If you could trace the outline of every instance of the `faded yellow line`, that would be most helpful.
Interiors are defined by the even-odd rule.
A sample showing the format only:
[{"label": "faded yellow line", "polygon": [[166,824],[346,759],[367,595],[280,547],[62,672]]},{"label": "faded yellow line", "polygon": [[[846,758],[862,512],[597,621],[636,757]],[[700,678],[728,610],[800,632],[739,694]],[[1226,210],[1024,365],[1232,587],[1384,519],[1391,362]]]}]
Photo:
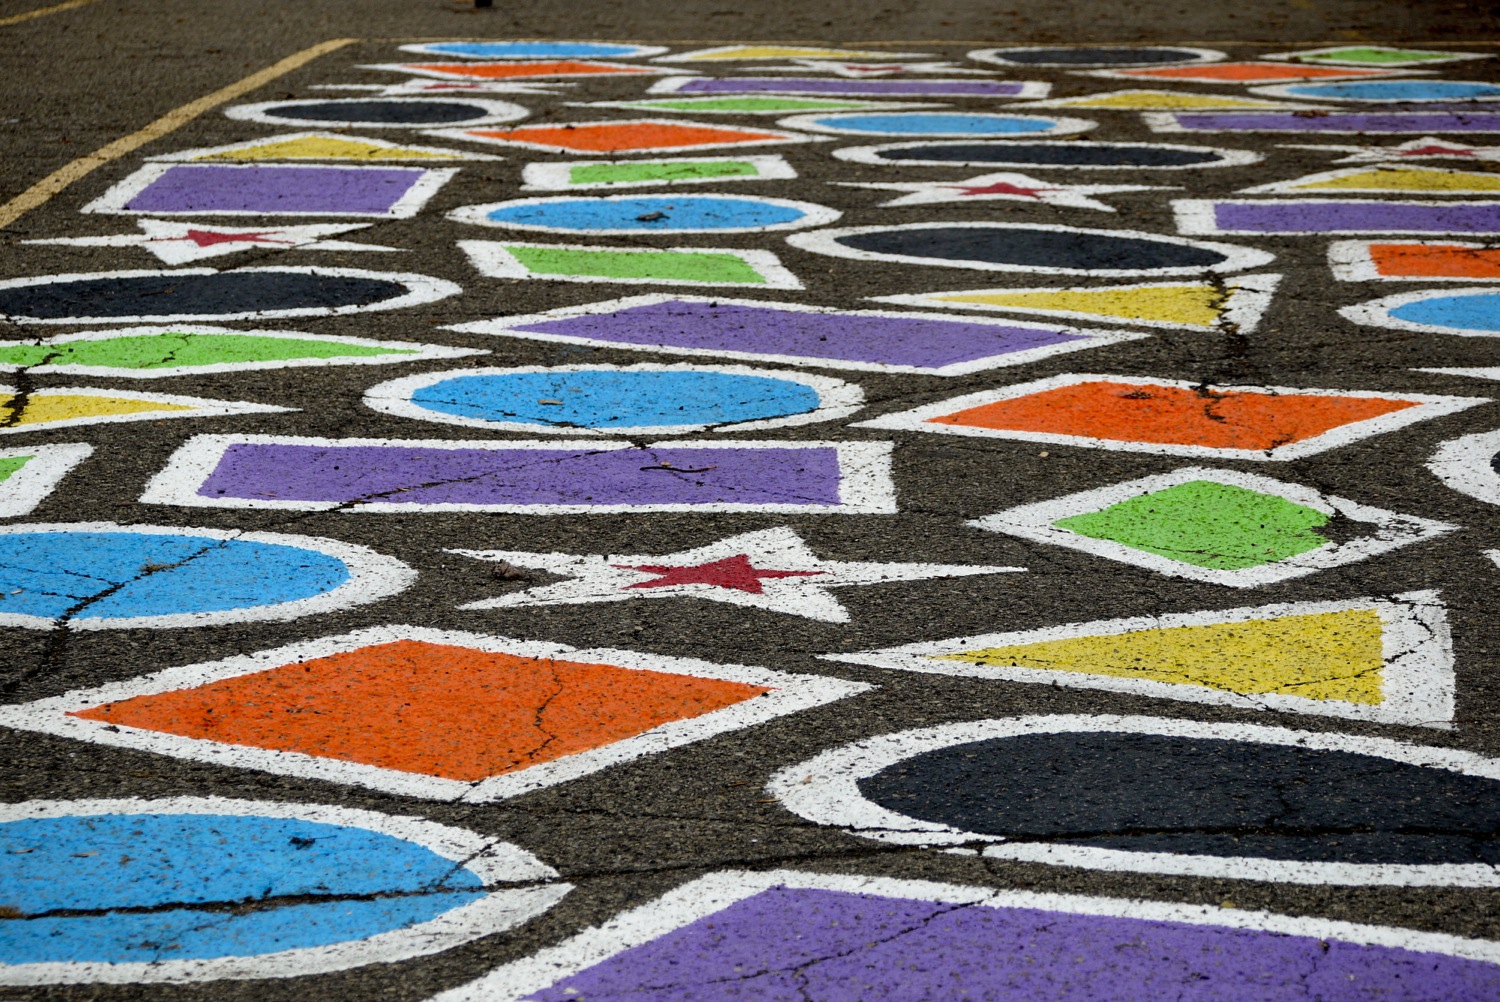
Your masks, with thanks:
[{"label": "faded yellow line", "polygon": [[94,170],[135,150],[142,146],[175,130],[203,113],[239,97],[321,56],[357,41],[351,37],[325,41],[303,50],[232,84],[179,107],[138,130],[73,161],[49,175],[0,207],[0,227],[9,226],[25,213],[41,205]]},{"label": "faded yellow line", "polygon": [[96,0],[67,0],[65,2],[0,19],[0,28],[80,7],[96,2]]}]

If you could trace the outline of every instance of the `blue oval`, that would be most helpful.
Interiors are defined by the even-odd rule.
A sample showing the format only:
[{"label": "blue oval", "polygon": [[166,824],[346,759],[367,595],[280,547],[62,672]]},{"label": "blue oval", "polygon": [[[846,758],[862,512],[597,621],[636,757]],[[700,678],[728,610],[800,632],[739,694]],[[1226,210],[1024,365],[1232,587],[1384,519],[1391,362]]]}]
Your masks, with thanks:
[{"label": "blue oval", "polygon": [[[415,842],[357,827],[264,816],[184,814],[100,814],[0,822],[0,901],[21,914],[0,923],[0,962],[14,964],[57,962],[142,963],[255,955],[359,940],[426,921],[486,896],[477,874]],[[89,914],[58,916],[65,909]]]},{"label": "blue oval", "polygon": [[1413,323],[1464,330],[1500,331],[1500,292],[1491,293],[1440,295],[1408,303],[1389,309],[1389,314],[1392,318]]},{"label": "blue oval", "polygon": [[81,529],[77,530],[0,533],[0,614],[78,621],[221,612],[281,604],[325,595],[351,580],[351,571],[342,559],[316,550],[292,545],[212,536]]},{"label": "blue oval", "polygon": [[1019,116],[984,114],[913,112],[893,113],[859,113],[809,117],[802,120],[811,128],[823,127],[840,131],[886,135],[938,136],[947,135],[984,136],[1048,133],[1056,130],[1058,122],[1052,119]]},{"label": "blue oval", "polygon": [[436,413],[474,420],[603,430],[642,427],[661,428],[725,424],[782,417],[811,412],[820,406],[820,396],[811,386],[785,379],[714,371],[658,371],[593,369],[576,371],[524,372],[457,376],[426,386],[411,395],[412,404]]},{"label": "blue oval", "polygon": [[797,207],[749,198],[683,195],[610,198],[563,198],[499,204],[488,209],[483,218],[493,224],[587,232],[594,231],[667,232],[755,230],[794,225],[808,217],[808,212]]},{"label": "blue oval", "polygon": [[1277,90],[1287,96],[1339,100],[1378,102],[1491,100],[1500,99],[1500,85],[1477,82],[1433,80],[1382,80],[1376,81],[1332,82],[1288,85]]},{"label": "blue oval", "polygon": [[657,47],[593,42],[537,41],[532,42],[506,41],[502,42],[466,42],[436,43],[414,47],[423,53],[483,59],[539,59],[628,57],[661,50]]}]

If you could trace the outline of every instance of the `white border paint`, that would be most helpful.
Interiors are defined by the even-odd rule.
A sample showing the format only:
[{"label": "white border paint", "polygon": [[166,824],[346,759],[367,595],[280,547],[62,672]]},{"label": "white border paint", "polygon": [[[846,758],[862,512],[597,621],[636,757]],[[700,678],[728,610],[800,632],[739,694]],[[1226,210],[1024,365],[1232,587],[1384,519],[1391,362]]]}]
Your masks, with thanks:
[{"label": "white border paint", "polygon": [[93,446],[86,444],[56,444],[0,450],[0,459],[30,457],[28,462],[0,482],[0,518],[18,517],[30,514],[58,485],[69,472],[93,453]]},{"label": "white border paint", "polygon": [[[1357,562],[1454,531],[1461,527],[1413,515],[1402,514],[1323,494],[1307,487],[1252,474],[1188,466],[1169,472],[1025,505],[967,522],[969,526],[1072,549],[1174,577],[1238,588],[1260,587]],[[1342,517],[1368,525],[1368,534],[1347,542],[1336,542],[1261,566],[1239,569],[1217,569],[1190,564],[1109,540],[1089,537],[1054,524],[1066,517],[1093,513],[1143,495],[1195,481],[1207,481],[1274,495],[1334,517]]]},{"label": "white border paint", "polygon": [[[434,126],[432,122],[374,122],[358,119],[293,119],[276,116],[274,109],[315,105],[346,105],[402,103],[429,104],[431,100],[421,97],[358,97],[354,98],[320,98],[272,101],[230,106],[223,111],[229,119],[279,126],[311,126],[378,129],[388,128],[399,129],[428,130]],[[473,127],[511,122],[527,117],[530,113],[528,109],[510,102],[464,96],[445,97],[442,101],[473,106],[483,113],[462,125]]]},{"label": "white border paint", "polygon": [[1433,282],[1500,282],[1500,276],[1489,278],[1470,276],[1421,275],[1390,275],[1380,271],[1370,251],[1372,245],[1391,245],[1403,247],[1437,247],[1482,250],[1488,250],[1497,253],[1497,265],[1500,265],[1500,244],[1490,244],[1453,241],[1378,240],[1351,240],[1331,242],[1329,249],[1329,266],[1335,278],[1342,281],[1363,282],[1378,281]]},{"label": "white border paint", "polygon": [[[1500,474],[1491,466],[1491,462],[1500,451],[1500,430],[1471,434],[1443,442],[1426,467],[1449,488],[1491,504],[1500,505]],[[1500,372],[1493,370],[1436,369],[1423,371],[1462,375],[1487,374],[1482,378],[1500,378]]]},{"label": "white border paint", "polygon": [[[894,514],[897,510],[891,471],[892,442],[878,441],[861,442],[728,440],[658,441],[639,446],[624,442],[597,439],[575,440],[466,440],[344,439],[267,435],[196,435],[178,449],[145,488],[140,503],[210,508],[271,509],[306,511],[338,510],[347,513],[453,512],[499,512],[540,515],[658,512],[751,512],[775,514]],[[737,449],[823,449],[835,451],[839,468],[839,501],[836,505],[759,503],[561,504],[502,504],[314,501],[203,497],[196,491],[215,470],[227,449],[238,444],[271,444],[334,449],[342,447],[389,447],[402,449],[600,452],[636,448],[649,460],[652,448]]]},{"label": "white border paint", "polygon": [[[1114,277],[1201,275],[1207,272],[1230,272],[1262,267],[1274,260],[1272,253],[1239,245],[1188,240],[1166,235],[1130,230],[1105,230],[1050,224],[954,221],[879,225],[829,229],[789,235],[786,242],[799,249],[835,257],[874,262],[894,262],[932,267],[966,268],[975,270]],[[862,234],[924,229],[971,229],[1049,231],[1087,235],[1091,237],[1143,240],[1171,246],[1187,247],[1221,253],[1226,260],[1210,266],[1173,266],[1149,268],[1121,268],[1099,269],[1067,268],[1041,264],[1013,264],[857,250],[838,242],[841,238]]]},{"label": "white border paint", "polygon": [[146,157],[148,161],[214,163],[337,163],[432,162],[427,158],[407,158],[392,156],[385,158],[339,157],[281,157],[262,160],[220,160],[216,157],[303,140],[317,140],[353,142],[387,150],[404,150],[431,155],[435,159],[463,161],[497,161],[505,158],[458,149],[422,146],[338,133],[308,131],[283,134],[217,146],[191,149]]},{"label": "white border paint", "polygon": [[[1316,173],[1289,180],[1239,189],[1236,194],[1290,194],[1326,197],[1368,193],[1413,195],[1438,197],[1468,195],[1487,195],[1493,198],[1500,198],[1500,188],[1445,188],[1417,189],[1393,187],[1382,187],[1373,181],[1383,172],[1410,171],[1452,176],[1497,179],[1498,174],[1410,163],[1382,163],[1345,168]],[[1369,175],[1373,183],[1363,187],[1341,187],[1334,189],[1311,187],[1320,183]]]},{"label": "white border paint", "polygon": [[1500,330],[1462,328],[1442,325],[1418,323],[1399,319],[1391,315],[1392,310],[1411,303],[1432,299],[1469,296],[1487,296],[1500,301],[1500,290],[1492,286],[1432,289],[1389,296],[1342,308],[1338,311],[1341,316],[1357,324],[1426,333],[1479,337],[1500,337]]},{"label": "white border paint", "polygon": [[[1153,89],[1126,89],[1044,101],[1010,107],[1078,109],[1088,111],[1127,111],[1202,110],[1225,111],[1331,110],[1331,106],[1300,102],[1270,101],[1229,94],[1205,94]],[[1159,98],[1191,100],[1198,103],[1182,105],[1176,108],[1160,103]],[[1098,104],[1093,102],[1126,99],[1126,103],[1112,104]]]},{"label": "white border paint", "polygon": [[[777,123],[783,127],[804,130],[809,132],[856,136],[925,136],[933,138],[967,138],[975,140],[994,139],[998,134],[1015,139],[1016,133],[925,132],[892,131],[845,127],[837,124],[839,120],[871,117],[871,112],[850,112],[797,115],[780,119]],[[891,117],[924,117],[928,115],[948,116],[956,118],[992,117],[998,119],[1050,122],[1050,127],[1021,135],[1048,137],[1080,133],[1097,128],[1098,123],[1088,119],[1029,115],[1000,112],[975,112],[951,111],[947,112],[893,112]]]},{"label": "white border paint", "polygon": [[[1094,621],[1026,631],[984,634],[853,653],[823,654],[820,659],[898,670],[999,681],[1098,690],[1235,708],[1331,716],[1379,723],[1451,729],[1455,699],[1452,643],[1445,610],[1436,591],[1418,591],[1385,598],[1366,598],[1335,602],[1302,602],[1215,611]],[[942,656],[1000,647],[1259,621],[1278,618],[1366,610],[1376,612],[1381,620],[1384,668],[1381,673],[1382,703],[1375,705],[1306,697],[1288,693],[1243,694],[1206,684],[1178,683],[1069,671],[935,660]]]},{"label": "white border paint", "polygon": [[[603,160],[562,162],[535,162],[524,165],[522,172],[522,191],[572,191],[644,187],[672,186],[687,184],[791,179],[799,176],[790,164],[780,155],[751,155],[742,157],[689,157],[628,161]],[[756,169],[754,175],[689,177],[653,180],[575,183],[571,180],[574,169],[582,167],[625,165],[645,166],[675,163],[689,164],[706,163],[748,163]]]},{"label": "white border paint", "polygon": [[[1215,62],[1226,59],[1228,54],[1214,49],[1171,45],[1117,45],[1106,43],[1094,45],[1056,45],[1010,46],[973,50],[967,53],[968,58],[977,62],[995,65],[1023,67],[1041,67],[1076,70],[1102,66],[1176,66]],[[1158,51],[1167,50],[1191,54],[1181,60],[1165,63],[1150,61],[1143,63],[1121,62],[1097,63],[1012,61],[1003,57],[1006,52],[1041,51],[1052,51],[1077,48],[1090,49],[1106,49],[1139,48]]]},{"label": "white border paint", "polygon": [[[405,74],[410,77],[430,78],[453,81],[529,81],[559,79],[576,79],[613,78],[685,73],[685,70],[644,64],[628,64],[595,59],[559,57],[523,60],[511,59],[495,60],[509,66],[545,65],[560,66],[569,63],[591,67],[593,71],[552,72],[497,78],[436,68],[440,63],[437,59],[421,63],[358,64],[357,69],[387,71]],[[461,58],[445,60],[450,66],[480,68],[487,60]]]},{"label": "white border paint", "polygon": [[[401,45],[398,50],[436,58],[470,59],[477,61],[501,61],[592,60],[598,58],[623,59],[659,55],[667,52],[669,47],[663,46],[593,41],[561,40],[456,39],[446,42]],[[443,51],[442,46],[467,44],[508,44],[605,45],[626,48],[631,51],[597,56],[569,55],[542,56],[532,55],[477,55],[470,53]]]},{"label": "white border paint", "polygon": [[406,286],[406,293],[371,304],[355,304],[332,307],[269,308],[231,313],[168,314],[153,315],[40,318],[18,315],[4,315],[4,319],[17,323],[68,324],[164,323],[181,321],[254,319],[259,320],[287,317],[328,316],[406,308],[433,302],[461,293],[463,288],[450,281],[412,273],[380,272],[358,269],[303,266],[299,267],[277,266],[218,270],[211,268],[125,270],[121,271],[59,274],[0,280],[0,289],[56,284],[86,280],[146,277],[180,277],[226,273],[285,273],[368,279],[398,283]]},{"label": "white border paint", "polygon": [[966,375],[1000,367],[1030,363],[1054,355],[1140,339],[1149,336],[1142,333],[1043,325],[1039,328],[1064,331],[1085,340],[1058,343],[934,367],[892,364],[821,357],[636,343],[524,330],[520,327],[584,316],[604,314],[667,302],[710,303],[794,313],[818,313],[843,316],[946,322],[1014,329],[1031,325],[1021,322],[953,314],[882,310],[847,310],[781,302],[665,294],[656,294],[617,299],[520,316],[509,316],[448,326],[441,329],[468,333],[698,357],[711,357],[857,371],[917,374],[948,377]]},{"label": "white border paint", "polygon": [[[1434,65],[1458,61],[1491,58],[1490,54],[1462,53],[1441,53],[1437,50],[1417,49],[1406,47],[1351,42],[1347,44],[1322,48],[1267,54],[1262,59],[1300,61],[1306,57],[1357,49],[1368,49],[1389,51],[1427,52],[1446,57],[1423,60],[1419,65]],[[1310,61],[1310,65],[1352,66],[1359,67],[1382,66],[1383,64],[1362,61],[1327,59],[1315,59]]]},{"label": "white border paint", "polygon": [[[1325,136],[1347,135],[1372,136],[1429,135],[1433,133],[1470,135],[1500,133],[1500,128],[1485,128],[1471,129],[1446,127],[1431,120],[1438,118],[1451,121],[1455,114],[1432,111],[1399,112],[1378,110],[1373,108],[1349,108],[1343,114],[1394,117],[1412,120],[1410,128],[1351,129],[1295,128],[1253,128],[1222,126],[1197,126],[1192,118],[1197,115],[1216,116],[1234,113],[1213,111],[1197,112],[1142,112],[1143,122],[1153,131],[1159,133],[1270,133],[1290,135]],[[1278,115],[1288,123],[1317,120],[1300,118],[1296,113],[1265,112],[1269,115]]]},{"label": "white border paint", "polygon": [[[383,382],[367,390],[362,403],[378,412],[421,421],[512,432],[611,437],[668,434],[685,434],[707,431],[735,433],[837,420],[850,416],[864,406],[865,398],[862,388],[835,378],[798,372],[760,369],[734,365],[642,364],[627,366],[599,364],[548,366],[474,368],[428,372]],[[588,372],[638,373],[703,372],[796,383],[814,390],[819,400],[814,410],[784,416],[720,424],[688,424],[590,428],[568,423],[546,424],[539,422],[491,420],[465,417],[432,410],[412,401],[413,394],[427,387],[455,379],[540,373],[583,373]]]},{"label": "white border paint", "polygon": [[[581,237],[594,236],[660,236],[673,237],[680,234],[756,233],[802,229],[830,224],[843,216],[840,211],[810,202],[734,193],[692,192],[678,194],[566,195],[513,199],[500,202],[465,206],[449,212],[446,218],[452,221],[493,228]],[[761,225],[734,225],[656,230],[637,228],[583,228],[501,221],[489,218],[489,213],[496,210],[558,203],[631,201],[644,198],[656,198],[687,202],[721,200],[769,205],[801,212],[802,217],[786,222]]]},{"label": "white border paint", "polygon": [[1391,78],[1428,75],[1435,71],[1404,68],[1349,67],[1347,73],[1326,73],[1332,67],[1308,64],[1305,68],[1314,75],[1298,80],[1290,77],[1278,75],[1259,80],[1253,79],[1230,79],[1208,75],[1207,71],[1227,67],[1264,67],[1281,73],[1296,68],[1296,64],[1270,62],[1263,59],[1245,59],[1202,66],[1205,75],[1193,76],[1156,76],[1153,71],[1187,69],[1192,66],[1145,66],[1114,70],[1100,69],[1078,71],[1077,75],[1111,79],[1168,83],[1205,84],[1224,86],[1247,86],[1259,84],[1387,79]]},{"label": "white border paint", "polygon": [[785,108],[766,110],[719,109],[705,106],[735,100],[802,101],[825,101],[837,106],[822,109],[821,113],[884,111],[950,108],[950,104],[933,102],[889,101],[847,97],[816,97],[811,95],[751,94],[731,95],[662,96],[620,101],[572,102],[567,106],[589,108],[614,108],[671,114],[697,114],[751,116],[786,115],[810,110],[805,108]]},{"label": "white border paint", "polygon": [[[775,289],[798,290],[803,288],[801,281],[783,265],[773,252],[767,250],[685,246],[652,248],[632,247],[610,247],[588,244],[544,244],[519,241],[491,241],[461,240],[456,243],[480,274],[490,278],[527,279],[594,284],[612,284],[699,287],[723,287],[741,289]],[[764,278],[764,282],[727,282],[661,278],[628,278],[583,274],[558,274],[534,272],[509,251],[508,247],[527,247],[645,255],[662,254],[702,254],[725,255],[737,258]]]},{"label": "white border paint", "polygon": [[[560,154],[597,156],[604,152],[616,157],[640,154],[682,154],[700,150],[791,144],[830,141],[825,137],[766,128],[756,125],[742,126],[674,119],[624,119],[546,124],[540,123],[509,128],[503,132],[518,134],[518,139],[486,133],[500,131],[471,128],[428,129],[424,134],[441,138]],[[604,151],[524,139],[529,129],[555,131],[565,126],[570,129],[583,130],[603,126],[641,126],[678,126],[717,131],[726,136],[722,141],[696,141],[689,145],[622,147]],[[727,138],[734,134],[759,134],[762,138]]]},{"label": "white border paint", "polygon": [[1492,942],[1400,928],[1363,925],[1327,919],[1203,905],[1162,903],[1139,899],[1043,893],[870,876],[825,874],[794,870],[746,871],[726,870],[699,877],[642,906],[630,910],[529,957],[505,965],[476,980],[433,997],[429,1002],[522,1002],[572,976],[720,912],[737,903],[774,888],[811,889],[994,909],[1019,909],[1266,932],[1279,935],[1444,955],[1487,963],[1500,963],[1500,946]]},{"label": "white border paint", "polygon": [[[399,796],[476,803],[502,800],[572,780],[618,765],[876,689],[871,684],[606,648],[579,649],[563,645],[403,625],[370,628],[208,663],[190,665],[25,704],[0,707],[0,725],[211,764],[364,787]],[[199,687],[284,666],[402,640],[538,659],[552,659],[769,687],[771,692],[693,717],[671,721],[608,744],[472,782],[291,751],[278,751],[95,721],[68,714],[105,703]]]},{"label": "white border paint", "polygon": [[[304,549],[330,556],[344,563],[351,577],[330,591],[312,597],[268,605],[248,606],[219,611],[111,618],[74,618],[67,621],[69,630],[87,630],[196,627],[251,622],[286,622],[305,616],[338,611],[376,602],[404,591],[416,581],[417,573],[403,562],[363,546],[326,538],[275,532],[258,532],[155,525],[122,525],[111,522],[82,522],[74,523],[29,523],[0,527],[0,535],[87,532],[200,537],[207,541],[247,541]],[[49,630],[58,625],[55,617],[0,612],[0,625]]]},{"label": "white border paint", "polygon": [[[1043,98],[1049,95],[1052,84],[1042,81],[951,79],[926,78],[919,81],[908,81],[940,86],[951,85],[954,90],[950,93],[904,94],[892,91],[888,96],[894,99],[917,97],[939,100],[995,100]],[[885,96],[870,93],[864,87],[841,94],[820,88],[814,91],[804,87],[796,76],[779,82],[786,84],[782,89],[718,93],[714,95],[696,95],[689,91],[689,96],[716,96],[721,97],[785,95],[796,96],[875,98]],[[676,76],[661,79],[648,88],[647,95],[679,94],[691,84],[714,78],[699,76]],[[1012,93],[976,94],[971,90],[975,83],[992,83],[1015,88]],[[726,79],[775,80],[763,77],[731,77]],[[781,72],[784,68],[764,67],[756,69]],[[850,88],[858,88],[858,84],[851,79]],[[826,82],[836,84],[838,80],[831,78]]]},{"label": "white border paint", "polygon": [[[1135,171],[1184,170],[1248,165],[1263,161],[1264,154],[1254,151],[1187,145],[1145,142],[1050,141],[1031,143],[985,139],[967,142],[935,141],[896,143],[857,147],[847,147],[832,151],[832,157],[849,162],[895,167],[912,166],[1027,168],[1039,170],[1131,170]],[[1039,145],[1064,147],[1173,150],[1216,154],[1220,159],[1211,162],[1177,165],[1101,164],[1040,164],[1033,161],[978,160],[974,161],[927,160],[894,160],[882,158],[879,154],[884,151],[940,146],[968,146],[976,143],[1002,150],[1005,146]]]},{"label": "white border paint", "polygon": [[[1309,95],[1294,93],[1295,88],[1318,86],[1324,83],[1342,85],[1367,82],[1374,83],[1387,82],[1383,80],[1360,81],[1338,80],[1324,81],[1320,80],[1249,88],[1251,92],[1262,95],[1312,101],[1321,100],[1377,105],[1440,103],[1445,104],[1500,101],[1500,93],[1483,96],[1449,96],[1393,98]],[[1426,80],[1407,80],[1398,82],[1444,85],[1449,84],[1465,84],[1487,87],[1498,86],[1492,82],[1430,79]],[[1474,110],[1484,110],[1483,105],[1477,105]]]},{"label": "white border paint", "polygon": [[1441,202],[1428,202],[1416,200],[1351,199],[1333,196],[1320,196],[1294,200],[1221,198],[1217,199],[1179,199],[1171,202],[1179,233],[1192,236],[1209,235],[1225,235],[1245,237],[1284,236],[1312,236],[1402,234],[1429,235],[1484,235],[1492,232],[1500,234],[1500,225],[1493,231],[1472,229],[1450,230],[1414,229],[1410,228],[1271,230],[1228,229],[1219,225],[1216,208],[1225,205],[1271,206],[1284,208],[1297,207],[1304,209],[1304,217],[1315,221],[1319,205],[1387,207],[1394,206],[1421,206],[1436,210],[1449,209],[1462,206],[1500,206],[1500,199]]},{"label": "white border paint", "polygon": [[[421,846],[475,875],[487,889],[485,898],[457,907],[425,922],[352,941],[259,954],[196,960],[159,960],[147,963],[64,962],[0,965],[0,984],[19,985],[102,983],[181,983],[297,976],[338,971],[374,963],[390,963],[434,953],[516,926],[550,909],[572,890],[572,885],[555,881],[559,874],[525,850],[495,838],[417,818],[342,807],[205,797],[161,799],[41,800],[0,805],[0,822],[102,815],[181,814],[282,818],[364,829]],[[505,888],[505,884],[541,885]]]},{"label": "white border paint", "polygon": [[[767,42],[763,43],[743,43],[693,50],[653,60],[658,63],[689,62],[735,62],[772,61],[796,58],[849,60],[866,59],[913,59],[934,58],[929,53],[872,51],[821,46],[789,45]],[[776,50],[775,54],[745,55],[741,53],[768,49]]]},{"label": "white border paint", "polygon": [[23,371],[33,374],[54,374],[134,379],[151,379],[178,376],[283,368],[388,364],[442,360],[488,354],[487,350],[291,331],[243,330],[211,326],[182,325],[137,327],[80,333],[9,343],[9,345],[62,346],[79,342],[109,341],[119,338],[158,335],[231,335],[278,340],[299,341],[402,352],[387,356],[336,356],[216,363],[204,365],[183,365],[146,369],[96,365],[41,364],[21,366],[0,361],[0,373]]},{"label": "white border paint", "polygon": [[[1221,724],[1138,716],[1094,715],[1048,715],[982,720],[897,732],[838,747],[774,774],[767,788],[787,809],[815,823],[843,827],[862,837],[896,844],[932,847],[987,843],[981,852],[988,857],[1118,872],[1137,872],[1320,885],[1500,887],[1500,870],[1485,864],[1355,864],[1127,851],[1044,843],[1010,842],[999,836],[966,832],[899,814],[872,803],[859,792],[857,782],[915,755],[966,743],[1036,734],[1101,733],[1142,734],[1201,740],[1223,740],[1346,752],[1500,781],[1500,761],[1457,749],[1414,745],[1386,739],[1335,733],[1317,733],[1246,724]],[[1485,943],[1489,957],[1500,956],[1500,944]]]},{"label": "white border paint", "polygon": [[[146,402],[191,408],[187,410],[152,410],[115,414],[90,414],[0,427],[0,434],[17,434],[68,427],[89,427],[100,424],[192,418],[206,418],[250,414],[294,413],[300,409],[256,403],[103,388],[51,386],[31,391],[27,397],[28,403],[22,412],[22,419],[29,405],[50,397],[65,396],[94,397]],[[15,386],[0,385],[0,396],[14,402],[19,391]]]},{"label": "white border paint", "polygon": [[1109,286],[1019,288],[999,288],[935,292],[923,294],[869,297],[870,301],[937,309],[957,309],[1009,314],[1037,315],[1156,328],[1207,331],[1219,331],[1230,325],[1240,333],[1250,333],[1255,330],[1282,277],[1279,273],[1237,276],[1221,283],[1228,293],[1216,323],[1204,325],[1158,320],[1149,320],[1111,314],[1034,306],[997,304],[957,301],[949,297],[962,296],[1046,294],[1053,293],[1109,293],[1148,289],[1175,288],[1208,288],[1220,294],[1220,286],[1202,282],[1164,282]]}]

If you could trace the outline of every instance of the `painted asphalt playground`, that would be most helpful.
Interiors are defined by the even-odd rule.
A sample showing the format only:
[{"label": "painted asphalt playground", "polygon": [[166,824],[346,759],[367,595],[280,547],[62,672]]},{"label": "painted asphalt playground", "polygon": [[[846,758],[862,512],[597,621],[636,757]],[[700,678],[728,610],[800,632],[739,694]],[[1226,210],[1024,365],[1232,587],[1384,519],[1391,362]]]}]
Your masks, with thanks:
[{"label": "painted asphalt playground", "polygon": [[[1500,560],[1500,35],[1414,23],[1405,34],[1223,26],[1086,43],[1051,22],[1015,37],[962,13],[900,33],[861,14],[785,43],[768,23],[725,38],[608,13],[401,11],[296,16],[248,41],[222,14],[159,31],[104,2],[0,21],[30,63],[111,42],[96,64],[123,69],[136,51],[183,59],[167,104],[87,117],[75,81],[33,79],[43,96],[6,126],[0,314],[0,783],[0,999],[744,1000],[1500,1000],[1500,633],[1491,606]],[[24,108],[21,66],[0,92]]]}]

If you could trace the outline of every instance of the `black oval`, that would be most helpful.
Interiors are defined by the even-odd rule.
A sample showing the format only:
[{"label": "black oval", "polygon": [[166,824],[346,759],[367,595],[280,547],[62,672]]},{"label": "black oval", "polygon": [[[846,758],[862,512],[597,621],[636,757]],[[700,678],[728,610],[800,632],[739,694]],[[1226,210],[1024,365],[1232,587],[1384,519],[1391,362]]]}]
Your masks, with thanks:
[{"label": "black oval", "polygon": [[975,226],[932,227],[882,230],[834,237],[836,243],[856,250],[945,261],[972,261],[1006,265],[1083,270],[1143,270],[1178,267],[1209,268],[1224,262],[1227,256],[1220,251],[1173,242],[1111,235],[1106,232]]},{"label": "black oval", "polygon": [[1114,732],[1069,732],[1022,735],[951,746],[905,759],[858,783],[865,798],[900,814],[978,834],[1105,849],[1313,862],[1377,864],[1500,864],[1500,782],[1364,754],[1242,741]]},{"label": "black oval", "polygon": [[1217,164],[1224,159],[1218,151],[1210,149],[1196,150],[1145,145],[1065,143],[1046,144],[955,142],[877,150],[873,156],[883,161],[897,162],[922,161],[971,166],[998,165],[1076,167],[1112,167],[1167,168]]},{"label": "black oval", "polygon": [[494,113],[481,105],[450,101],[432,100],[413,101],[342,100],[323,103],[305,103],[265,106],[260,111],[261,115],[292,121],[331,121],[379,124],[455,124],[485,119]]},{"label": "black oval", "polygon": [[43,320],[169,316],[221,315],[283,310],[371,305],[407,294],[409,287],[397,280],[278,271],[228,271],[208,274],[163,272],[128,276],[96,276],[63,281],[38,280],[38,284],[18,285],[0,288],[0,315]]},{"label": "black oval", "polygon": [[1166,47],[1148,47],[1142,48],[1101,46],[1097,47],[1077,47],[1002,49],[992,50],[992,56],[1007,63],[1043,66],[1124,66],[1203,62],[1203,53],[1191,50]]}]

